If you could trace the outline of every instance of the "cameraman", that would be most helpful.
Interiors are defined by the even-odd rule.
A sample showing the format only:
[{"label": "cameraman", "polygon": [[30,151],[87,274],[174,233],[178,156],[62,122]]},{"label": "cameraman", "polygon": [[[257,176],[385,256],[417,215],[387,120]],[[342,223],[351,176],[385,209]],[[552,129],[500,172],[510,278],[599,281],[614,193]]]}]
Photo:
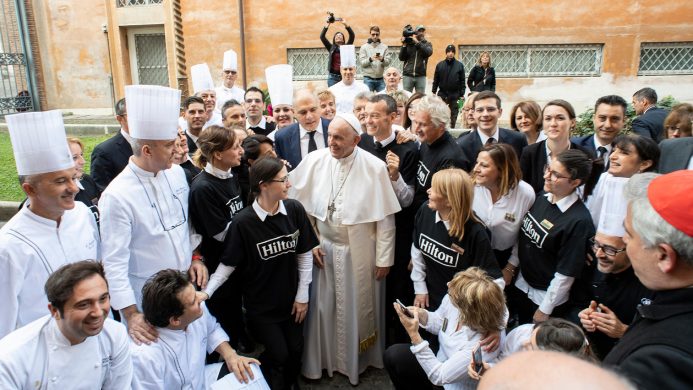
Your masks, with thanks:
[{"label": "cameraman", "polygon": [[[336,19],[332,13],[328,12],[327,24],[324,26],[320,35],[320,39],[325,47],[329,52],[328,63],[328,78],[327,82],[329,87],[341,81],[342,77],[340,71],[341,70],[340,53],[339,47],[345,43],[349,45],[353,44],[355,36],[355,34],[346,21],[340,18]],[[333,37],[332,43],[329,42],[326,37],[326,33],[330,25],[336,21],[339,21],[345,28],[349,36],[346,42],[343,32],[336,32]]]},{"label": "cameraman", "polygon": [[364,78],[364,82],[371,92],[378,92],[385,89],[385,85],[383,77],[384,69],[388,67],[390,63],[390,59],[387,52],[388,46],[381,42],[380,35],[380,30],[378,26],[372,26],[370,29],[370,36],[366,44],[362,45],[359,51],[359,59]]},{"label": "cameraman", "polygon": [[404,62],[403,71],[403,88],[411,93],[415,87],[417,92],[425,94],[426,79],[427,61],[433,51],[432,44],[425,39],[425,28],[422,24],[418,26],[415,33],[411,35],[412,29],[411,25],[406,25],[401,39],[402,45],[399,55],[400,61]]}]

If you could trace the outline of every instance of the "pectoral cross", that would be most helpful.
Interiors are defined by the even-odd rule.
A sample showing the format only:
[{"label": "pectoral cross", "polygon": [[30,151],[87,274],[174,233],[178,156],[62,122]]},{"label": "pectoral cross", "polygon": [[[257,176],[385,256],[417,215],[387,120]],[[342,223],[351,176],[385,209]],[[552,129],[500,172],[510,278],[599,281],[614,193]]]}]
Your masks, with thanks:
[{"label": "pectoral cross", "polygon": [[332,202],[328,207],[329,217],[332,218],[333,214],[336,210],[336,208],[334,204],[334,202]]}]

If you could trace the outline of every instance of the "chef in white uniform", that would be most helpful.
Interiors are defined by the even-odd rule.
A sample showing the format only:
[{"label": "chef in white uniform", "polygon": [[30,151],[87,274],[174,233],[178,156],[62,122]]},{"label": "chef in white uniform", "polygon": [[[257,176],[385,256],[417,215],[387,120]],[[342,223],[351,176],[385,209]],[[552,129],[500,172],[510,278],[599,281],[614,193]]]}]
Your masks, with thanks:
[{"label": "chef in white uniform", "polygon": [[354,100],[357,95],[362,92],[369,92],[369,88],[362,82],[355,79],[356,73],[356,57],[354,45],[342,45],[340,48],[340,61],[342,80],[328,89],[335,95],[335,100],[337,113],[352,113],[354,104]]},{"label": "chef in white uniform", "polygon": [[191,234],[188,223],[188,199],[189,189],[183,169],[172,163],[177,135],[176,123],[180,102],[180,91],[166,87],[137,85],[124,87],[128,105],[128,120],[134,153],[127,166],[109,185],[103,193],[99,205],[102,211],[101,225],[103,260],[110,286],[112,306],[121,313],[127,322],[130,335],[137,342],[150,342],[156,340],[156,331],[146,323],[138,308],[141,302],[141,289],[147,279],[159,270],[171,268],[189,272],[193,281],[200,285],[205,285],[208,276],[206,267],[199,261],[192,261]]},{"label": "chef in white uniform", "polygon": [[[142,308],[147,321],[157,327],[159,338],[157,343],[137,345],[132,345],[132,350],[134,374],[132,386],[133,390],[186,389],[206,389],[220,377],[231,372],[240,380],[258,379],[261,372],[256,365],[255,370],[250,366],[260,364],[256,359],[239,356],[228,343],[229,338],[203,303],[185,273],[171,269],[158,271],[144,286]],[[218,352],[225,362],[205,366],[206,354],[214,351]]]},{"label": "chef in white uniform", "polygon": [[222,80],[222,84],[218,87],[215,88],[217,101],[216,102],[216,111],[220,112],[223,105],[229,100],[233,99],[240,103],[244,101],[245,91],[234,84],[237,81],[238,73],[237,53],[233,50],[229,50],[223,53]]},{"label": "chef in white uniform", "polygon": [[61,111],[49,111],[17,114],[6,117],[21,185],[28,198],[21,210],[0,229],[0,339],[17,328],[25,325],[45,315],[47,302],[45,294],[41,288],[50,274],[61,266],[78,260],[99,258],[99,233],[94,216],[83,203],[73,201],[78,189],[75,181],[77,173],[66,139]]},{"label": "chef in white uniform", "polygon": [[[45,285],[45,291],[48,297],[48,310],[43,306],[44,313],[50,313],[11,333],[0,341],[0,389],[68,389],[72,390],[89,389],[129,389],[132,376],[132,366],[127,332],[123,325],[107,317],[110,309],[108,287],[101,264],[91,259],[64,265],[50,276]],[[38,290],[44,290],[37,286],[33,286]]]},{"label": "chef in white uniform", "polygon": [[[208,65],[205,63],[193,65],[190,70],[194,96],[202,98],[205,104],[205,108],[207,113],[207,121],[201,129],[214,125],[222,125],[222,118],[221,113],[217,105],[217,98],[212,77]],[[196,143],[199,133],[192,135],[188,128],[186,119],[181,115],[178,119],[178,126],[185,132],[187,136],[192,138]]]}]

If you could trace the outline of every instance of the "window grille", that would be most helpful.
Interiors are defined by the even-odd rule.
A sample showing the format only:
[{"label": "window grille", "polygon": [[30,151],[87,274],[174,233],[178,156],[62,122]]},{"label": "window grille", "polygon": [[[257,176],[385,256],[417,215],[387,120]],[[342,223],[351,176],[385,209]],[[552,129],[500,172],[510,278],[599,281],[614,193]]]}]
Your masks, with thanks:
[{"label": "window grille", "polygon": [[640,59],[638,75],[662,75],[685,74],[693,74],[693,42],[672,42],[668,43],[641,43]]},{"label": "window grille", "polygon": [[[328,58],[329,52],[323,47],[319,48],[305,48],[287,49],[287,56],[288,64],[293,66],[295,81],[304,80],[323,80],[327,79],[327,74]],[[402,63],[398,57],[400,46],[390,46],[387,52],[390,59],[390,65],[402,70]],[[362,78],[359,67],[357,67],[357,78]],[[356,47],[357,62],[358,58],[359,47]]]},{"label": "window grille", "polygon": [[165,34],[156,33],[154,34],[135,34],[134,39],[135,40],[138,77],[139,84],[146,85],[156,85],[169,86],[165,39]]},{"label": "window grille", "polygon": [[116,0],[116,6],[119,7],[140,6],[143,5],[151,5],[162,4],[163,0]]},{"label": "window grille", "polygon": [[491,56],[491,62],[497,77],[539,77],[572,76],[599,76],[601,72],[603,44],[572,44],[570,45],[459,45],[460,60],[465,66],[467,72],[477,63],[480,55],[484,51],[488,51]]}]

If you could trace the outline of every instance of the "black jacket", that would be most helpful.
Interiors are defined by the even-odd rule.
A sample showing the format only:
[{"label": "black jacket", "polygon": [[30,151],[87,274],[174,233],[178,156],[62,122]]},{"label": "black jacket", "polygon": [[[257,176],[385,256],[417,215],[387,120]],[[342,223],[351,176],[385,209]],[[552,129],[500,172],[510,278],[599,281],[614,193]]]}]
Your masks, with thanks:
[{"label": "black jacket", "polygon": [[663,108],[654,107],[649,109],[643,114],[636,118],[632,122],[632,131],[637,134],[642,136],[651,138],[656,142],[660,142],[666,137],[663,126],[664,121],[669,112]]},{"label": "black jacket", "polygon": [[433,54],[432,44],[425,39],[419,42],[407,44],[402,46],[399,53],[399,60],[404,62],[402,75],[413,77],[426,76],[427,64],[427,60]]},{"label": "black jacket", "polygon": [[485,70],[479,65],[475,65],[470,72],[468,77],[467,84],[471,92],[480,92],[488,90],[495,92],[496,86],[496,82],[495,71],[493,67],[490,67]]},{"label": "black jacket", "polygon": [[453,58],[452,60],[445,59],[436,65],[433,82],[432,93],[436,94],[446,101],[455,101],[465,94],[465,72],[463,64],[459,61]]},{"label": "black jacket", "polygon": [[[456,141],[472,164],[471,164],[470,168],[474,167],[478,153],[484,148],[484,146],[478,133],[480,131],[477,129],[461,136]],[[526,138],[523,133],[503,128],[499,128],[499,138],[496,142],[508,144],[513,147],[518,158],[522,155],[523,149],[528,146]]]},{"label": "black jacket", "polygon": [[97,145],[94,149],[91,155],[91,169],[90,167],[91,176],[102,192],[114,178],[127,166],[129,159],[133,154],[132,147],[119,131],[111,138]]},{"label": "black jacket", "polygon": [[[329,27],[323,27],[320,36],[321,41],[325,47],[329,52],[327,67],[328,73],[332,73],[331,67],[332,59],[336,51],[339,50],[339,46],[334,43],[334,37],[332,44],[326,37],[326,33]],[[346,43],[348,46],[354,43],[355,35],[351,27],[346,27],[347,32],[348,36]]]},{"label": "black jacket", "polygon": [[[544,185],[544,170],[547,160],[545,145],[547,140],[544,140],[528,146],[524,148],[520,157],[520,167],[522,171],[522,179],[533,187],[536,193],[543,191]],[[584,152],[591,158],[595,157],[591,151],[571,141],[570,149],[578,149]]]}]

